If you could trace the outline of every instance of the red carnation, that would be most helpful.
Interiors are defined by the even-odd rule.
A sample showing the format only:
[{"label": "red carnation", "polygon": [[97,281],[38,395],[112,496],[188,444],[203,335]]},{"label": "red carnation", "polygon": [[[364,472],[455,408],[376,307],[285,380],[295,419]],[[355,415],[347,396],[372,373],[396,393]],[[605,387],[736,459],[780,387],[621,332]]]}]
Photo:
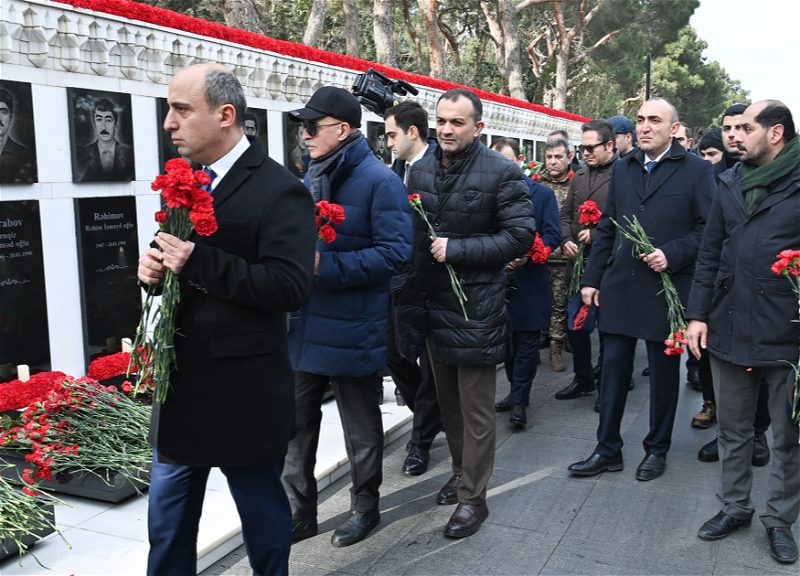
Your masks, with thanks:
[{"label": "red carnation", "polygon": [[569,179],[573,179],[574,175],[575,175],[574,171],[570,171],[567,176]]},{"label": "red carnation", "polygon": [[536,232],[534,243],[530,250],[526,254],[534,264],[545,264],[552,250],[550,247],[544,245],[540,235]]},{"label": "red carnation", "polygon": [[168,215],[166,211],[160,210],[155,213],[155,221],[160,224],[166,223],[168,219]]},{"label": "red carnation", "polygon": [[536,181],[540,180],[541,176],[537,173],[532,176],[532,178],[535,182]]},{"label": "red carnation", "polygon": [[590,305],[585,304],[581,306],[575,318],[573,324],[573,330],[580,330],[583,326],[586,320],[588,313],[590,309]]},{"label": "red carnation", "polygon": [[213,215],[197,211],[193,211],[188,215],[194,225],[195,231],[202,236],[208,236],[217,231],[218,227],[217,222]]},{"label": "red carnation", "polygon": [[326,243],[330,243],[334,241],[336,237],[336,231],[329,225],[324,225],[320,227],[318,234],[319,238]]}]

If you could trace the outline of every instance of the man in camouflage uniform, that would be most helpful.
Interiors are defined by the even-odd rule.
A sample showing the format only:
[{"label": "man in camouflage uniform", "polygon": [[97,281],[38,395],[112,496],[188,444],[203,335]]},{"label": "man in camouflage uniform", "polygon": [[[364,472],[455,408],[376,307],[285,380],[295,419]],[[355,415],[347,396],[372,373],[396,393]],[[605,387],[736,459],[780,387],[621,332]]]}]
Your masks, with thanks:
[{"label": "man in camouflage uniform", "polygon": [[[548,260],[550,276],[550,282],[553,298],[550,333],[550,363],[552,371],[559,372],[566,370],[566,365],[562,357],[562,353],[566,339],[566,269],[568,260],[559,247],[552,252]],[[574,156],[567,141],[560,138],[551,138],[546,144],[545,167],[539,174],[540,182],[554,190],[560,208],[563,204],[570,186],[572,176],[571,165]]]}]

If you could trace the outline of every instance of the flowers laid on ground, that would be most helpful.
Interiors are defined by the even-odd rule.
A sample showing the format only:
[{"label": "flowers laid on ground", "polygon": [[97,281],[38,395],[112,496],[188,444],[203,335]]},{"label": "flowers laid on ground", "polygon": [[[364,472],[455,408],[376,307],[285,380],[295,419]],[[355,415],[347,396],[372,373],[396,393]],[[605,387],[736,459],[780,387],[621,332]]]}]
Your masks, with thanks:
[{"label": "flowers laid on ground", "polygon": [[330,243],[334,241],[336,237],[336,232],[332,225],[340,225],[345,219],[345,213],[343,207],[337,204],[328,202],[323,200],[317,203],[315,209],[317,232],[317,241],[321,240],[326,243]]},{"label": "flowers laid on ground", "polygon": [[53,389],[56,385],[67,376],[61,372],[41,372],[30,377],[28,381],[13,380],[0,385],[0,412],[24,408],[45,398]]},{"label": "flowers laid on ground", "polygon": [[[800,299],[800,250],[785,250],[777,255],[778,260],[771,267],[772,272],[776,274],[783,275],[791,282],[792,288],[796,298]],[[792,365],[794,376],[794,395],[792,399],[792,417],[795,423],[800,423],[800,360],[797,365]],[[799,320],[793,320],[795,323]]]},{"label": "flowers laid on ground", "polygon": [[29,406],[18,420],[12,421],[7,415],[0,419],[0,448],[21,453],[32,467],[23,471],[22,479],[26,485],[23,491],[32,496],[38,495],[38,484],[43,480],[52,480],[60,474],[91,473],[110,483],[112,473],[119,473],[129,480],[144,481],[151,465],[152,453],[147,440],[151,408],[119,392],[113,387],[105,387],[88,378],[64,377],[46,398]]},{"label": "flowers laid on ground", "polygon": [[130,353],[126,352],[119,352],[97,358],[90,363],[87,376],[95,380],[104,380],[118,376],[126,373],[130,362]]},{"label": "flowers laid on ground", "polygon": [[[670,334],[665,341],[666,348],[664,352],[668,355],[679,355],[684,353],[683,345],[688,343],[685,337],[686,324],[683,305],[680,301],[679,295],[671,279],[670,271],[664,270],[660,274],[668,309],[668,316],[670,327]],[[618,229],[622,236],[632,242],[635,257],[652,254],[656,249],[635,216],[630,220],[625,215],[626,227],[621,225],[613,219],[610,219]]]},{"label": "flowers laid on ground", "polygon": [[[586,243],[582,241],[578,241],[578,251],[572,269],[569,287],[567,291],[567,298],[571,299],[580,292],[580,283],[585,267],[585,255],[584,257]],[[583,229],[588,229],[597,226],[602,215],[595,201],[587,200],[578,209],[580,214],[579,218],[579,222],[583,227]]]},{"label": "flowers laid on ground", "polygon": [[544,245],[540,235],[536,232],[534,244],[526,254],[534,264],[545,264],[552,250],[550,247]]},{"label": "flowers laid on ground", "polygon": [[[176,275],[167,268],[163,284],[150,286],[142,310],[142,314],[133,347],[128,374],[136,373],[135,394],[145,393],[151,381],[155,388],[155,400],[161,404],[165,401],[168,393],[170,372],[175,368],[174,336],[176,331],[176,310],[180,297],[180,288]],[[194,171],[185,160],[178,158],[167,161],[165,174],[157,176],[151,187],[155,191],[160,190],[166,209],[155,213],[161,231],[169,233],[184,241],[190,237],[193,231],[206,237],[217,231],[217,223],[214,214],[212,195],[203,187],[211,184],[211,177],[205,172],[200,170]],[[153,311],[153,300],[160,291],[161,301],[158,310]],[[150,325],[154,325],[152,333],[148,332]]]},{"label": "flowers laid on ground", "polygon": [[[450,279],[452,288],[459,301],[465,320],[469,320],[465,307],[465,303],[468,299],[461,286],[460,281],[455,271],[449,263],[445,263]],[[422,206],[421,196],[415,193],[408,196],[411,207],[422,217],[428,228],[430,236],[436,240],[438,237],[425,212]]]}]

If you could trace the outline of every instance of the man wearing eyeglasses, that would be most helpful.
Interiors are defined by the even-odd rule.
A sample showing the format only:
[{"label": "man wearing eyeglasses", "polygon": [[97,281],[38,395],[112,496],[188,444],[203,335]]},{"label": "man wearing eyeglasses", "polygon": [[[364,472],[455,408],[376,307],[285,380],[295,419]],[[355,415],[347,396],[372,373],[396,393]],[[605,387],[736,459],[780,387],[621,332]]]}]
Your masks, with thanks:
[{"label": "man wearing eyeglasses", "polygon": [[[582,125],[582,144],[580,148],[584,156],[585,166],[576,172],[565,200],[560,210],[562,234],[563,238],[562,251],[570,260],[567,278],[571,274],[572,265],[578,253],[578,242],[585,242],[584,254],[589,257],[595,232],[595,228],[587,228],[579,223],[580,214],[579,209],[585,201],[594,201],[602,212],[604,207],[612,171],[619,155],[615,148],[615,135],[613,126],[607,120],[599,119]],[[573,352],[574,379],[568,386],[556,393],[556,399],[572,399],[595,391],[595,381],[592,363],[591,332],[583,330],[567,330]]]},{"label": "man wearing eyeglasses", "polygon": [[[639,150],[616,163],[609,186],[607,199],[581,283],[583,302],[599,306],[599,328],[604,337],[599,422],[596,447],[590,457],[568,467],[571,474],[586,476],[623,469],[621,426],[638,338],[645,340],[650,368],[650,429],[643,442],[645,456],[636,471],[637,480],[650,481],[664,474],[678,400],[680,368],[680,355],[666,355],[664,341],[670,334],[667,305],[660,273],[669,273],[682,301],[686,302],[707,214],[716,189],[712,165],[685,150],[675,137],[681,128],[676,108],[663,98],[652,98],[643,104],[637,115]],[[648,255],[634,251],[631,242],[620,235],[611,219],[624,226],[635,217],[656,249]]]},{"label": "man wearing eyeglasses", "polygon": [[342,423],[352,480],[350,513],[347,520],[334,531],[331,541],[334,546],[348,546],[363,540],[379,522],[379,489],[382,479],[383,430],[379,403],[382,396],[382,379],[380,372],[386,364],[390,279],[405,268],[411,254],[411,214],[406,190],[401,179],[375,156],[361,130],[361,107],[354,96],[342,88],[324,87],[315,92],[305,107],[288,113],[291,119],[304,124],[303,138],[311,158],[305,181],[317,202],[324,200],[343,206],[346,220],[335,227],[336,239],[330,243],[318,242],[311,295],[303,307],[289,318],[289,354],[295,374],[297,435],[289,444],[283,478],[292,508],[294,542],[317,535],[317,487],[314,471],[321,420],[321,403],[326,386],[331,383]]}]

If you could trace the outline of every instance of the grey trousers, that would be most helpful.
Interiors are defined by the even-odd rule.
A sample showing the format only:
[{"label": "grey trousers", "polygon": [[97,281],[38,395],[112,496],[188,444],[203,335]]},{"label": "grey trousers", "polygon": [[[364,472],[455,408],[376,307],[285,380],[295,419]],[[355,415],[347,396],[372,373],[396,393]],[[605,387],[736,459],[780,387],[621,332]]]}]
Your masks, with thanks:
[{"label": "grey trousers", "polygon": [[791,527],[800,513],[800,447],[798,435],[787,415],[785,385],[790,367],[747,368],[729,363],[712,355],[710,358],[716,397],[719,434],[718,440],[721,465],[721,482],[717,497],[723,503],[722,512],[739,519],[749,519],[754,514],[755,508],[751,499],[752,474],[753,430],[761,377],[766,377],[769,389],[769,410],[772,421],[773,436],[772,457],[766,506],[760,518],[765,527]]},{"label": "grey trousers", "polygon": [[494,404],[496,391],[496,366],[457,366],[440,363],[434,360],[435,345],[432,337],[428,334],[427,345],[434,376],[444,429],[452,459],[453,475],[461,475],[463,479],[458,488],[458,501],[463,504],[482,505],[486,499],[486,488],[494,467],[496,432]]}]

